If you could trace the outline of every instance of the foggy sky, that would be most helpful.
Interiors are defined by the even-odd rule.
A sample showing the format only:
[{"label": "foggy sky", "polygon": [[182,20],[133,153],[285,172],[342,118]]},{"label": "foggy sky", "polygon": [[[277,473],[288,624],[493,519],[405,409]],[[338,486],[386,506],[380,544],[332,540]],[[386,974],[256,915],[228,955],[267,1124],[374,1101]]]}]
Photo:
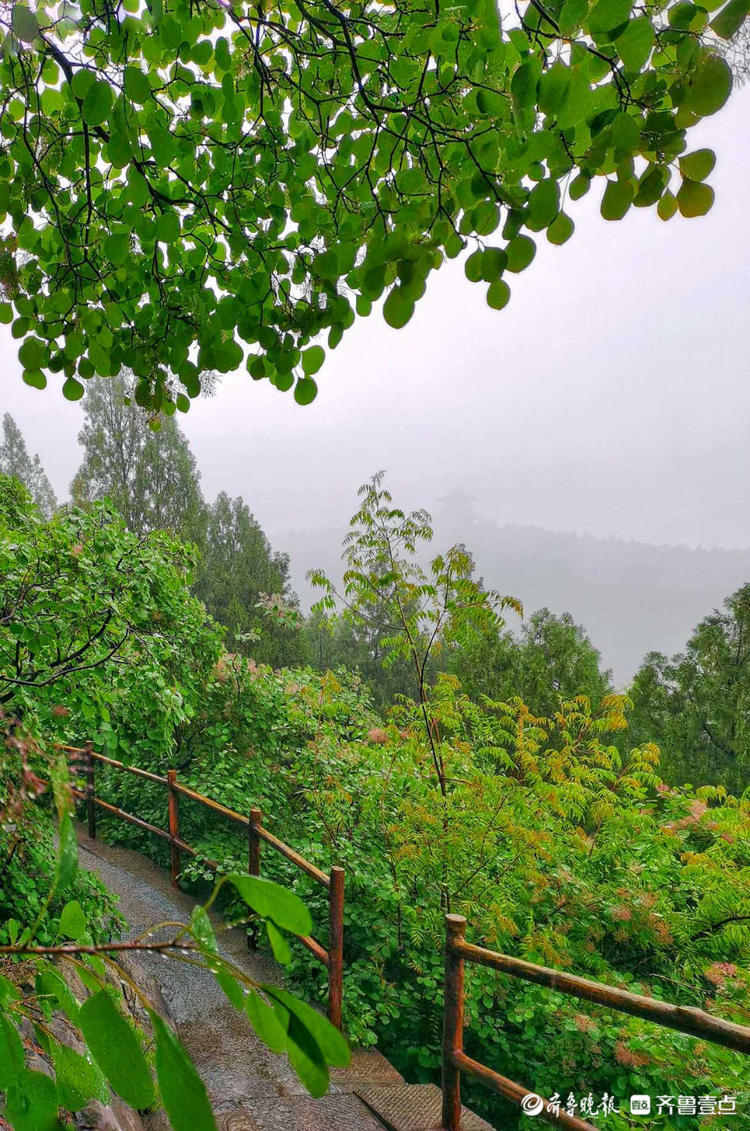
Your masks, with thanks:
[{"label": "foggy sky", "polygon": [[[244,370],[224,378],[215,399],[196,402],[182,422],[198,461],[207,498],[221,489],[244,496],[272,538],[315,527],[342,527],[355,508],[355,488],[378,468],[388,468],[391,488],[402,506],[434,506],[456,486],[472,496],[479,514],[500,523],[535,524],[553,529],[655,542],[750,548],[750,512],[747,499],[750,465],[747,317],[750,292],[750,226],[748,218],[750,87],[737,91],[726,108],[691,132],[689,148],[708,144],[717,150],[716,203],[706,219],[660,221],[653,210],[631,210],[623,222],[607,223],[597,215],[603,186],[595,184],[587,198],[567,207],[578,225],[573,239],[562,248],[550,247],[541,235],[535,263],[512,281],[512,303],[501,313],[486,308],[483,285],[466,282],[461,262],[448,264],[433,276],[410,324],[398,332],[387,327],[378,311],[355,324],[319,374],[318,401],[303,409],[265,382],[254,383]],[[38,452],[59,495],[64,498],[81,456],[76,441],[82,407],[64,401],[53,376],[45,393],[24,387],[9,327],[0,327],[0,410],[13,413],[32,452]]]}]

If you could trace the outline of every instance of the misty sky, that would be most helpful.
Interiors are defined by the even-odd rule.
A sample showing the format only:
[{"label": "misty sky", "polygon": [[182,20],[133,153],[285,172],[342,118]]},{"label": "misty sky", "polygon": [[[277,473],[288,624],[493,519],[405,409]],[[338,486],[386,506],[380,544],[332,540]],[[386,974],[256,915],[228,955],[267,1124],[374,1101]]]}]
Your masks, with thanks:
[{"label": "misty sky", "polygon": [[[342,526],[354,509],[356,487],[381,466],[389,470],[392,489],[403,505],[436,507],[438,499],[458,486],[474,498],[478,512],[494,520],[659,542],[750,547],[749,471],[750,367],[747,328],[750,269],[750,227],[747,204],[750,175],[750,88],[746,87],[720,113],[693,130],[689,148],[710,144],[717,152],[715,209],[703,220],[661,222],[653,210],[632,210],[622,223],[607,223],[597,215],[602,186],[569,208],[578,225],[573,239],[563,248],[548,247],[543,235],[535,263],[514,282],[510,306],[498,314],[485,306],[483,285],[466,282],[461,261],[434,274],[409,326],[399,332],[388,328],[378,311],[348,332],[319,375],[319,399],[307,409],[243,372],[225,377],[215,399],[199,401],[182,421],[202,470],[204,492],[242,494],[272,538],[296,529]],[[13,413],[32,452],[38,451],[60,496],[64,497],[79,460],[80,405],[66,403],[52,380],[44,393],[24,387],[9,328],[0,326],[0,410]]]}]

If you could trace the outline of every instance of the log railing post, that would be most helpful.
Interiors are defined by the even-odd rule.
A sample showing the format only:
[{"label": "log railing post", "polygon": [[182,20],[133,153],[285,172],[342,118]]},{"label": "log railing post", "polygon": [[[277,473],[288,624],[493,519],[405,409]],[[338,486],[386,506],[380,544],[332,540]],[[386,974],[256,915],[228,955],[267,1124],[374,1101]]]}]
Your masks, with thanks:
[{"label": "log railing post", "polygon": [[344,924],[343,920],[344,904],[345,870],[340,867],[332,867],[330,873],[329,902],[329,961],[328,965],[329,999],[328,1013],[330,1022],[339,1030],[342,1026],[343,978],[343,944]]},{"label": "log railing post", "polygon": [[448,914],[445,918],[446,935],[445,940],[444,1017],[442,1056],[442,1127],[447,1131],[461,1131],[461,1105],[460,1072],[454,1062],[454,1053],[463,1051],[464,1002],[464,960],[454,949],[455,944],[465,941],[466,920],[463,916]]},{"label": "log railing post", "polygon": [[177,792],[173,787],[177,780],[177,771],[170,768],[167,772],[168,792],[168,816],[170,843],[170,866],[172,886],[179,887],[178,877],[181,871],[181,852],[176,840],[179,836],[179,809]]},{"label": "log railing post", "polygon": [[[261,838],[258,831],[262,824],[262,811],[259,807],[250,810],[248,826],[248,871],[251,876],[259,876],[261,859]],[[249,949],[256,950],[258,945],[258,933],[257,926],[252,922],[248,925],[247,936],[247,945]]]},{"label": "log railing post", "polygon": [[87,742],[85,749],[85,763],[88,831],[89,839],[96,840],[96,808],[94,800],[95,794],[95,763],[92,755],[93,743]]}]

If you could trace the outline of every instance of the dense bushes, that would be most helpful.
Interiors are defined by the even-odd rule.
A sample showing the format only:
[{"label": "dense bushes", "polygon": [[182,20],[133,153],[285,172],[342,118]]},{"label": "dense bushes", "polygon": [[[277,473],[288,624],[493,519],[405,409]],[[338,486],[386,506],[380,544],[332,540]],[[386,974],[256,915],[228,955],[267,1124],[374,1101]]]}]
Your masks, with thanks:
[{"label": "dense bushes", "polygon": [[[346,672],[322,677],[310,670],[277,674],[239,659],[220,667],[182,748],[184,775],[195,787],[241,811],[260,803],[270,828],[323,867],[342,862],[347,870],[345,1020],[352,1037],[365,1044],[376,1041],[412,1078],[435,1079],[440,1058],[442,914],[449,907],[469,918],[469,937],[508,952],[677,1002],[709,1008],[730,1019],[746,1020],[750,991],[747,975],[749,808],[713,789],[679,791],[660,783],[655,747],[642,746],[623,759],[611,742],[625,724],[625,700],[612,696],[595,715],[584,698],[564,703],[554,719],[535,719],[522,703],[477,705],[463,696],[454,678],[441,677],[431,698],[451,787],[445,800],[436,784],[417,704],[403,703],[385,729],[378,726],[365,696]],[[467,1047],[500,1071],[542,1091],[678,1094],[736,1093],[741,1085],[740,1056],[639,1022],[473,968],[469,977]],[[184,806],[181,816],[186,837],[229,868],[245,861],[245,840],[198,807]],[[266,874],[295,884],[308,900],[324,941],[325,897],[270,853],[263,856]],[[301,948],[292,973],[324,994],[324,978]],[[513,1117],[481,1090],[471,1097],[474,1105],[503,1121]],[[144,813],[142,797],[124,797],[148,817],[163,821],[163,795]],[[186,878],[209,877],[203,864],[186,867]]]}]

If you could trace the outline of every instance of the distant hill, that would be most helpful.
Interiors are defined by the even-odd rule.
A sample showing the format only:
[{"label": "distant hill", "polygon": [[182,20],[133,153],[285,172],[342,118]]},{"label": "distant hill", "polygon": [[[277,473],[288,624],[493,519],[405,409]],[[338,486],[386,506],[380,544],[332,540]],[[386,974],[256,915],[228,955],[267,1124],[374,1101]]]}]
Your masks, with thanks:
[{"label": "distant hill", "polygon": [[[671,654],[681,650],[696,623],[750,577],[750,550],[698,549],[572,534],[516,524],[499,525],[474,515],[470,506],[459,507],[453,495],[434,513],[434,553],[462,540],[475,556],[478,572],[488,586],[521,598],[527,614],[545,605],[557,613],[567,611],[586,628],[606,667],[612,668],[617,687],[626,686],[648,651],[656,650]],[[273,538],[274,545],[290,554],[293,583],[306,609],[316,597],[304,576],[309,568],[321,567],[333,577],[341,576],[340,547],[346,529],[293,531]]]}]

